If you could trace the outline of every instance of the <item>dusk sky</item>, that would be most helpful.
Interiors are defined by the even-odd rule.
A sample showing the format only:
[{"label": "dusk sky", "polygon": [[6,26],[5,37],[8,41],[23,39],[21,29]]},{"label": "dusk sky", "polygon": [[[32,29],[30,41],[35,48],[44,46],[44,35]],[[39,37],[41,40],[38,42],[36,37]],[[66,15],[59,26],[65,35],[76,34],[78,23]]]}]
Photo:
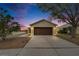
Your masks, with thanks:
[{"label": "dusk sky", "polygon": [[[9,11],[7,12],[14,17],[14,19],[22,25],[25,26],[30,26],[28,25],[34,22],[38,21],[42,19],[48,19],[50,15],[48,14],[50,13],[45,12],[41,12],[43,11],[39,8],[37,8],[39,7],[34,4],[21,4],[13,3],[9,3],[5,4],[1,3],[0,6]],[[52,21],[55,23],[57,23],[57,21]],[[59,24],[58,23],[58,25],[59,25]]]}]

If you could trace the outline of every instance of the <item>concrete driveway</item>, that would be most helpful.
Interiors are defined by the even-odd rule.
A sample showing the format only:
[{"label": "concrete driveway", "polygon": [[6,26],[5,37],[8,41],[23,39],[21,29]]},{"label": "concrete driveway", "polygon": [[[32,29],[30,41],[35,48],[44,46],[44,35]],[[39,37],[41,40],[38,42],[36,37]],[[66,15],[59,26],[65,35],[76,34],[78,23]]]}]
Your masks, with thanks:
[{"label": "concrete driveway", "polygon": [[62,55],[69,56],[73,56],[71,55],[76,56],[74,55],[78,56],[79,56],[79,46],[76,45],[72,43],[65,40],[59,38],[55,36],[33,36],[27,45],[22,49],[18,55],[20,55],[24,56],[22,55],[27,56],[64,56]]}]

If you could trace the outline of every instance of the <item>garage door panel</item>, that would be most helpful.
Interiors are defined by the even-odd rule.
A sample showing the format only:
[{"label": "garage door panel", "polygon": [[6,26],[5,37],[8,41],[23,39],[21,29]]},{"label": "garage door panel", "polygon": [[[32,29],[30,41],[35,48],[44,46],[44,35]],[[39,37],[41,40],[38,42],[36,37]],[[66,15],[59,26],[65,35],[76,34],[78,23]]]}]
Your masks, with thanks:
[{"label": "garage door panel", "polygon": [[34,35],[52,35],[52,27],[35,27],[34,30]]}]

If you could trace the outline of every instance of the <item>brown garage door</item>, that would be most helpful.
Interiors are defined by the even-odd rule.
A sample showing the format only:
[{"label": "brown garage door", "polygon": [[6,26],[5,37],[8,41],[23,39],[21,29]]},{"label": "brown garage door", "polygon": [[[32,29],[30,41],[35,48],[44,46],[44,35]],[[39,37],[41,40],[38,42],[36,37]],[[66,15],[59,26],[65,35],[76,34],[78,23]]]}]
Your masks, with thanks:
[{"label": "brown garage door", "polygon": [[34,30],[34,35],[52,35],[52,27],[35,27]]}]

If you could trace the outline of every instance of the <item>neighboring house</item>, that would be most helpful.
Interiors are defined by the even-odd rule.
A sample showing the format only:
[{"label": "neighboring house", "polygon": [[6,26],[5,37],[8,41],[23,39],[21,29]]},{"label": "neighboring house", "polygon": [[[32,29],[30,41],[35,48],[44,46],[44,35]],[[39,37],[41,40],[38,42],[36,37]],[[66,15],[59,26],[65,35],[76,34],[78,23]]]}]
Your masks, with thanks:
[{"label": "neighboring house", "polygon": [[20,31],[23,32],[27,32],[27,27],[22,25],[20,27]]},{"label": "neighboring house", "polygon": [[71,27],[71,25],[67,24],[63,24],[65,25],[62,25],[58,27],[60,30],[64,28]]},{"label": "neighboring house", "polygon": [[[61,30],[65,28],[71,27],[72,26],[68,24],[64,24],[64,25],[58,27],[60,31]],[[79,27],[78,25],[76,32],[76,34],[79,34]],[[69,32],[69,31],[68,30],[68,32]]]},{"label": "neighboring house", "polygon": [[30,34],[31,36],[38,35],[56,35],[57,31],[56,33],[56,27],[57,25],[53,23],[43,19],[44,20],[41,20],[32,24],[30,24]]}]

